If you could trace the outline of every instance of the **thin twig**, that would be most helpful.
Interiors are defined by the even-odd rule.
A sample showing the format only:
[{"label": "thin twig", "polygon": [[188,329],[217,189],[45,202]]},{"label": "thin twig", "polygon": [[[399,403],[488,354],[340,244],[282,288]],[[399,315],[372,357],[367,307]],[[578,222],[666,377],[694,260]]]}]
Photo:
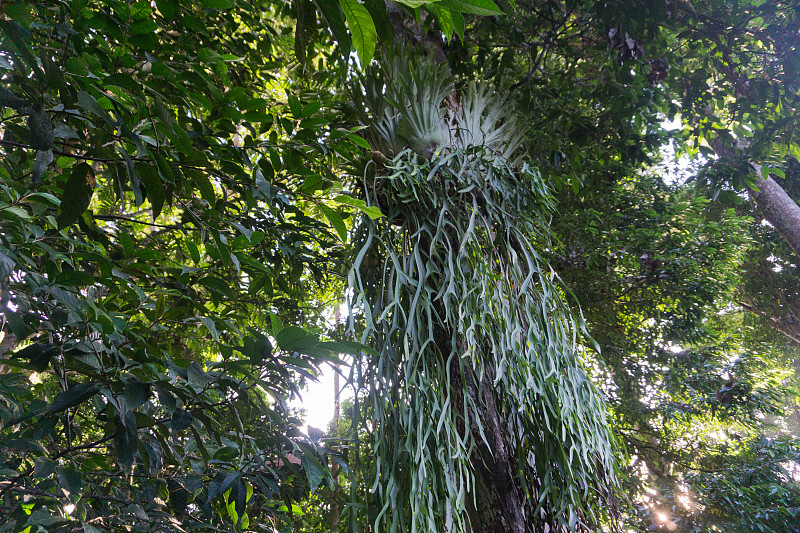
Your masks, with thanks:
[{"label": "thin twig", "polygon": [[145,225],[167,229],[185,229],[180,226],[176,225],[168,225],[151,222],[144,221],[131,218],[119,215],[93,215],[93,218],[101,220],[112,220],[128,222],[136,224]]}]

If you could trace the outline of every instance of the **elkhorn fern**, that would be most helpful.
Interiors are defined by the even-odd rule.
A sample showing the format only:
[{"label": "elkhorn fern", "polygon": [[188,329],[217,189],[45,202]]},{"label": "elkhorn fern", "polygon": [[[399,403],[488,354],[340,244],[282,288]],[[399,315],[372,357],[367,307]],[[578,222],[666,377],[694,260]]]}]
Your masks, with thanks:
[{"label": "elkhorn fern", "polygon": [[532,246],[532,240],[546,237],[551,198],[538,172],[514,159],[522,140],[518,127],[489,86],[469,83],[458,107],[442,105],[452,90],[443,68],[419,61],[395,72],[384,92],[377,82],[368,96],[375,118],[370,137],[375,147],[393,158],[365,187],[369,203],[380,205],[388,217],[375,221],[364,219],[357,229],[360,248],[348,280],[353,293],[351,329],[382,355],[356,364],[356,377],[366,393],[365,412],[373,459],[370,506],[365,515],[377,531],[468,531],[484,502],[474,499],[480,480],[481,449],[487,447],[486,407],[499,413],[514,467],[513,480],[524,499],[525,522],[538,529],[544,524],[576,530],[598,521],[599,503],[615,485],[612,445],[603,399],[581,369],[578,339],[583,324],[570,312],[557,277]]}]

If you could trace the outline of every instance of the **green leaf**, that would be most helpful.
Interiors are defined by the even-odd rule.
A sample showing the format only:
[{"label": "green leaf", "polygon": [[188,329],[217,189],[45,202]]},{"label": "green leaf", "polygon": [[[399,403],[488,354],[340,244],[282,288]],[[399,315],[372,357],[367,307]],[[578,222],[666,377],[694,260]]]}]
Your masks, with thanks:
[{"label": "green leaf", "polygon": [[234,0],[202,0],[201,4],[205,7],[213,9],[226,10],[232,8],[235,4]]},{"label": "green leaf", "polygon": [[68,497],[71,502],[77,502],[81,496],[80,492],[83,486],[83,481],[78,473],[74,468],[57,466],[56,469],[56,473],[58,480],[58,485],[61,492]]},{"label": "green leaf", "polygon": [[305,0],[294,0],[295,12],[295,32],[294,47],[295,55],[300,65],[306,65],[306,48],[308,44],[308,34],[306,27],[312,20],[309,13],[309,3]]},{"label": "green leaf", "polygon": [[15,217],[21,218],[22,220],[27,222],[32,218],[29,214],[24,208],[16,206],[10,206],[6,207],[4,206],[0,211],[0,216],[12,215]]},{"label": "green leaf", "polygon": [[13,108],[18,109],[26,105],[26,101],[16,95],[12,92],[5,88],[0,87],[0,107],[9,107]]},{"label": "green leaf", "polygon": [[288,92],[287,89],[287,100],[291,113],[293,117],[298,119],[302,117],[302,110],[303,108],[302,103],[299,98],[295,95]]},{"label": "green leaf", "polygon": [[207,276],[199,280],[200,284],[224,296],[229,299],[234,299],[234,294],[229,285],[224,281],[222,279],[211,276]]},{"label": "green leaf", "polygon": [[340,5],[345,15],[347,23],[352,35],[352,40],[363,69],[372,61],[377,41],[377,34],[373,20],[366,8],[356,0],[339,0]]},{"label": "green leaf", "polygon": [[58,394],[48,409],[52,415],[61,412],[77,405],[87,400],[99,392],[101,388],[99,384],[95,383],[80,383],[74,385],[69,389]]},{"label": "green leaf", "polygon": [[22,530],[27,532],[31,530],[35,527],[37,531],[47,531],[46,527],[50,527],[54,529],[57,524],[67,523],[68,519],[63,517],[58,514],[52,513],[45,508],[40,508],[33,511],[24,525],[31,526]]},{"label": "green leaf", "polygon": [[119,231],[118,234],[121,247],[122,245],[123,253],[125,258],[129,258],[133,256],[134,250],[134,244],[133,240],[129,234],[125,231]]},{"label": "green leaf", "polygon": [[374,220],[385,216],[380,210],[377,206],[368,206],[359,209],[370,218]]},{"label": "green leaf", "polygon": [[11,355],[11,360],[22,359],[27,359],[30,363],[31,367],[38,372],[44,371],[49,364],[50,360],[53,356],[57,355],[58,351],[56,347],[52,344],[39,343],[35,343],[18,351]]},{"label": "green leaf", "polygon": [[373,220],[384,216],[380,211],[380,209],[376,206],[368,206],[364,200],[352,197],[348,195],[339,195],[333,199],[334,201],[340,204],[355,207],[363,213],[368,215]]},{"label": "green leaf", "polygon": [[134,379],[132,379],[126,383],[123,396],[129,409],[134,410],[140,407],[146,403],[150,396],[150,385]]},{"label": "green leaf", "polygon": [[348,195],[343,194],[335,197],[334,201],[340,204],[353,206],[359,208],[366,206],[366,202],[362,199],[354,198]]},{"label": "green leaf", "polygon": [[303,106],[301,113],[302,118],[307,118],[312,116],[320,111],[321,107],[321,101],[315,101]]},{"label": "green leaf", "polygon": [[191,175],[192,180],[199,191],[203,199],[210,203],[215,202],[216,198],[214,187],[208,177],[202,172],[193,172]]},{"label": "green leaf", "polygon": [[195,264],[196,265],[200,263],[201,259],[198,247],[193,241],[187,239],[184,241],[189,251],[190,256]]},{"label": "green leaf", "polygon": [[86,110],[91,112],[101,118],[107,125],[111,126],[115,125],[114,121],[106,111],[102,109],[95,98],[85,91],[79,91],[77,99],[78,101],[78,105]]},{"label": "green leaf", "polygon": [[106,533],[106,531],[85,522],[81,522],[83,529],[83,533]]},{"label": "green leaf", "polygon": [[397,3],[407,6],[413,9],[416,9],[424,5],[431,4],[439,1],[437,0],[397,0]]},{"label": "green leaf", "polygon": [[[464,39],[465,25],[465,20],[463,15],[459,12],[450,10],[450,15],[454,25],[455,31],[461,41],[465,40]],[[513,4],[514,0],[509,0]]]},{"label": "green leaf", "polygon": [[118,144],[116,148],[123,157],[130,182],[131,189],[133,193],[136,207],[140,207],[144,201],[144,197],[140,186],[140,182],[133,160],[125,149],[122,144]]},{"label": "green leaf", "polygon": [[88,286],[94,284],[97,280],[90,274],[83,271],[67,270],[58,274],[55,279],[55,283],[65,286],[78,287]]},{"label": "green leaf", "polygon": [[347,242],[347,229],[343,220],[339,214],[334,210],[320,203],[319,207],[336,231],[342,242]]},{"label": "green leaf", "polygon": [[241,478],[241,473],[237,471],[229,473],[223,477],[218,489],[218,494],[222,495],[232,488],[237,481]]},{"label": "green leaf", "polygon": [[63,228],[70,225],[75,222],[82,213],[88,208],[93,194],[94,186],[94,180],[93,173],[90,166],[86,163],[80,163],[72,167],[70,175],[64,188],[64,192],[60,202],[61,210],[56,219],[59,228]]},{"label": "green leaf", "polygon": [[191,413],[185,410],[176,407],[171,416],[171,428],[174,433],[182,431],[188,428],[191,424],[193,420],[193,417]]},{"label": "green leaf", "polygon": [[165,19],[170,20],[174,20],[176,11],[175,9],[177,2],[174,0],[155,0],[158,11],[163,15]]},{"label": "green leaf", "polygon": [[38,192],[28,195],[26,198],[27,201],[39,201],[55,206],[60,206],[60,200],[51,194],[44,192]]},{"label": "green leaf", "polygon": [[175,174],[171,168],[169,163],[164,156],[157,152],[151,152],[151,155],[157,165],[159,174],[162,180],[168,183],[175,184]]},{"label": "green leaf", "polygon": [[[46,152],[51,150],[55,141],[54,132],[54,126],[48,114],[41,105],[37,104],[28,118],[27,123],[30,134],[30,146],[37,150]],[[52,152],[50,160],[52,161]]]},{"label": "green leaf", "polygon": [[23,452],[29,452],[46,453],[46,449],[36,440],[27,438],[20,438],[18,439],[8,439],[3,442],[3,446],[10,449]]},{"label": "green leaf", "polygon": [[31,328],[26,323],[23,318],[24,313],[15,312],[12,310],[8,309],[4,312],[9,330],[19,339],[21,338],[25,338],[31,333]]},{"label": "green leaf", "polygon": [[288,326],[281,329],[275,336],[279,348],[286,351],[301,351],[315,347],[318,343],[316,336],[310,334],[302,328],[295,326]]},{"label": "green leaf", "polygon": [[34,464],[34,477],[41,479],[48,477],[53,474],[56,470],[56,463],[52,459],[45,457],[38,457]]},{"label": "green leaf", "polygon": [[345,57],[349,55],[351,47],[351,41],[338,3],[334,0],[315,0],[316,5],[324,17],[336,40],[338,45]]},{"label": "green leaf", "polygon": [[324,181],[322,177],[318,174],[313,174],[310,176],[308,176],[297,190],[298,193],[305,194],[310,194],[318,190],[321,190],[324,186]]},{"label": "green leaf", "polygon": [[284,325],[278,315],[270,312],[270,325],[273,335],[277,335],[284,327]]},{"label": "green leaf", "polygon": [[192,384],[201,386],[207,385],[216,381],[216,379],[213,374],[211,375],[207,374],[197,362],[192,362],[187,369],[188,381]]},{"label": "green leaf", "polygon": [[32,20],[30,12],[30,7],[26,1],[12,1],[4,6],[4,13],[13,20],[17,22],[24,28],[29,28],[31,24]]},{"label": "green leaf", "polygon": [[140,85],[127,73],[116,73],[106,77],[103,81],[104,84],[123,88],[135,94],[140,93],[141,89]]},{"label": "green leaf", "polygon": [[167,483],[170,506],[176,514],[181,514],[185,512],[189,501],[190,493],[179,483],[175,479],[170,479]]},{"label": "green leaf", "polygon": [[301,456],[301,462],[305,473],[309,483],[310,491],[313,494],[324,479],[324,468],[318,460],[314,457],[311,449],[306,446],[301,446],[304,453]]},{"label": "green leaf", "polygon": [[137,165],[137,174],[146,187],[146,196],[152,207],[152,219],[157,218],[160,214],[165,201],[165,192],[158,171],[154,166],[147,164]]},{"label": "green leaf", "polygon": [[30,44],[31,36],[31,32],[23,27],[19,22],[0,19],[0,34],[6,36],[12,52],[16,52],[30,69],[34,72],[38,80],[42,82],[46,80],[45,74],[40,67],[36,59],[31,50]]},{"label": "green leaf", "polygon": [[394,30],[387,14],[386,0],[368,0],[362,4],[368,11],[371,17],[377,33],[384,46],[393,46],[394,40]]},{"label": "green leaf", "polygon": [[218,472],[212,479],[209,483],[207,492],[209,497],[207,498],[209,502],[217,498],[224,493],[220,491],[221,484],[226,477],[226,475],[222,472]]},{"label": "green leaf", "polygon": [[246,337],[241,352],[248,356],[252,363],[258,365],[262,363],[272,352],[272,346],[268,338],[261,336],[257,337]]},{"label": "green leaf", "polygon": [[372,150],[370,144],[362,137],[355,134],[349,134],[348,139],[355,144],[359,146],[368,150]]},{"label": "green leaf", "polygon": [[455,27],[451,14],[451,11],[445,7],[442,7],[436,4],[431,4],[427,9],[434,15],[444,35],[448,40],[452,37]]},{"label": "green leaf", "polygon": [[236,482],[232,485],[230,499],[234,503],[236,514],[238,518],[237,522],[240,522],[245,513],[247,500],[247,488],[244,479],[240,476]]},{"label": "green leaf", "polygon": [[128,468],[133,464],[134,459],[138,446],[138,430],[134,413],[130,410],[115,417],[116,426],[116,431],[114,440],[115,446],[116,458],[119,465]]},{"label": "green leaf", "polygon": [[158,386],[154,386],[154,390],[155,390],[158,397],[158,402],[168,410],[166,411],[172,412],[176,409],[177,403],[175,397],[162,387]]},{"label": "green leaf", "polygon": [[130,25],[128,30],[131,35],[153,34],[155,32],[160,28],[151,18],[136,21]]},{"label": "green leaf", "polygon": [[215,341],[219,341],[219,332],[213,319],[206,316],[202,316],[199,318],[201,322],[211,334]]},{"label": "green leaf", "polygon": [[81,76],[87,76],[90,72],[88,67],[79,57],[72,57],[68,58],[65,64],[66,70],[69,73]]},{"label": "green leaf", "polygon": [[487,16],[500,15],[504,12],[491,0],[443,0],[439,3],[444,7],[446,7],[456,12],[466,13]]}]

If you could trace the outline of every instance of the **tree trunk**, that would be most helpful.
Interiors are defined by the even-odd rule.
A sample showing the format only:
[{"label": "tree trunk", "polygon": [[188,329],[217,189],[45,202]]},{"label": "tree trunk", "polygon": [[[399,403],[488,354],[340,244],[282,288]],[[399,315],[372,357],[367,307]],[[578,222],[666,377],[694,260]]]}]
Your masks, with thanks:
[{"label": "tree trunk", "polygon": [[[500,421],[493,393],[489,384],[493,378],[490,372],[485,375],[482,383],[478,383],[469,362],[462,360],[460,365],[454,364],[450,371],[453,391],[464,390],[462,383],[466,382],[471,401],[479,407],[484,440],[478,425],[471,415],[463,412],[464,406],[463,398],[457,398],[455,404],[459,406],[461,421],[470,420],[470,430],[477,445],[471,456],[474,467],[475,485],[472,493],[467,496],[470,528],[471,533],[528,533],[534,530],[527,527],[521,490],[514,478],[515,467],[513,453],[504,437],[504,429]],[[442,353],[450,353],[450,336],[439,334]]]},{"label": "tree trunk", "polygon": [[[8,359],[11,351],[14,349],[17,343],[14,334],[0,331],[0,360]],[[11,368],[5,364],[0,364],[0,374],[6,373],[11,371]]]},{"label": "tree trunk", "polygon": [[[758,178],[754,186],[747,189],[748,193],[756,208],[775,229],[797,255],[800,256],[800,207],[786,192],[778,183],[769,176],[765,179],[761,177],[762,165],[756,163],[751,160],[749,163]],[[794,311],[790,310],[787,316],[770,316],[774,329],[796,343],[800,343],[800,329],[796,323],[797,317]],[[720,159],[737,156],[737,148],[726,143],[720,138],[711,139],[710,144]],[[744,303],[743,307],[748,311],[765,316],[765,313],[749,303]],[[787,296],[786,303],[790,308],[799,309]],[[739,141],[738,148],[744,150],[748,148],[748,143]]]},{"label": "tree trunk", "polygon": [[477,428],[472,428],[478,445],[474,454],[475,462],[475,506],[470,511],[470,521],[473,533],[528,533],[525,517],[522,494],[514,479],[515,468],[509,447],[504,438],[491,389],[487,383],[482,383],[479,395],[474,386],[470,387],[470,393],[474,391],[481,401],[478,405],[482,407],[481,420],[488,445],[483,441]]},{"label": "tree trunk", "polygon": [[[800,207],[789,196],[780,185],[770,177],[759,180],[754,187],[749,190],[750,195],[765,218],[787,242],[794,251],[800,256]],[[756,170],[761,170],[757,165],[753,165]]]},{"label": "tree trunk", "polygon": [[[332,532],[337,527],[340,519],[340,513],[338,497],[339,489],[339,482],[337,475],[339,468],[338,463],[334,462],[331,466],[331,474],[335,481],[333,488],[333,494],[331,500],[331,509],[329,522]],[[331,430],[331,435],[335,438],[339,438],[340,402],[340,381],[338,372],[334,371],[334,407],[333,420]],[[336,313],[336,323],[339,324],[339,311],[337,308]]]}]

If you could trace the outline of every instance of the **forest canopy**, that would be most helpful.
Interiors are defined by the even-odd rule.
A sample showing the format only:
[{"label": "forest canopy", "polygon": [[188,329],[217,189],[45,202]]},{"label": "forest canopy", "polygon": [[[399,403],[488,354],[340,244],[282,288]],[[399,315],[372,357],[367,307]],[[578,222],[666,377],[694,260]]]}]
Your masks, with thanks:
[{"label": "forest canopy", "polygon": [[[338,0],[8,1],[0,9],[0,532],[209,531],[321,532],[392,531],[514,532],[565,531],[800,531],[800,407],[797,400],[800,335],[800,135],[800,9],[790,1],[638,1]],[[336,373],[335,416],[326,429],[307,427],[296,401],[322,373]]]}]

